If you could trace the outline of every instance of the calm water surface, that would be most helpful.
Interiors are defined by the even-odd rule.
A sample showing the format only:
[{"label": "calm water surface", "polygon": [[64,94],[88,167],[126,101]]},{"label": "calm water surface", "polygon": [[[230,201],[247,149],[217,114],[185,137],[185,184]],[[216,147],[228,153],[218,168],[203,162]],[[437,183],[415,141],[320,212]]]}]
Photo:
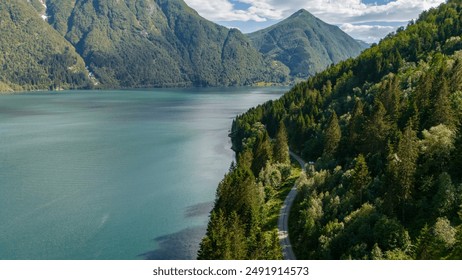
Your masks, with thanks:
[{"label": "calm water surface", "polygon": [[239,89],[151,90],[45,93],[23,94],[0,96],[0,259],[195,259],[199,241],[204,234],[209,212],[212,206],[217,185],[229,167],[234,155],[227,135],[234,117],[252,107],[280,96],[286,88],[237,88]]}]

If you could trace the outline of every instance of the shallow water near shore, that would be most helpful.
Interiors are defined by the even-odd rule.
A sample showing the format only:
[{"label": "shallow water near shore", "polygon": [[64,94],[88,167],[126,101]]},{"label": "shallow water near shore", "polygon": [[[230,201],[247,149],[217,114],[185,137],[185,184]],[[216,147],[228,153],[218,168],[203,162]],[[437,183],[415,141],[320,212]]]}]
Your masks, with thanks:
[{"label": "shallow water near shore", "polygon": [[0,96],[0,259],[81,259],[85,260],[100,259],[194,259],[214,201],[216,188],[234,158],[228,133],[234,117],[261,103],[280,97],[287,88],[229,88],[225,89],[169,89],[106,91],[43,92]]}]

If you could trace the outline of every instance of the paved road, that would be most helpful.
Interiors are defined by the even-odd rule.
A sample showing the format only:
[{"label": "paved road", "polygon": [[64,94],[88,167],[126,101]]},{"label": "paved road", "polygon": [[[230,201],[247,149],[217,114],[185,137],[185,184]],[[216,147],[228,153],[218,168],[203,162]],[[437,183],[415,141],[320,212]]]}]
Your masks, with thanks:
[{"label": "paved road", "polygon": [[[290,210],[297,194],[297,187],[295,183],[285,200],[282,206],[279,217],[278,222],[278,227],[280,243],[283,250],[283,256],[285,260],[297,260],[293,252],[288,232],[288,226],[289,216]],[[298,156],[290,151],[290,156],[296,160],[301,166],[303,171],[305,171],[305,167],[306,163]]]}]

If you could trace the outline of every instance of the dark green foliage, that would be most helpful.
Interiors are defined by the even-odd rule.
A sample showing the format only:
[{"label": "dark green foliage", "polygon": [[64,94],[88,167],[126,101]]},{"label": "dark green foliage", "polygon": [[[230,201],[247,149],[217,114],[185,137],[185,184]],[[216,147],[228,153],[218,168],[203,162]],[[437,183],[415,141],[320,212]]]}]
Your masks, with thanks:
[{"label": "dark green foliage", "polygon": [[272,161],[272,148],[268,134],[265,131],[265,133],[258,136],[254,145],[253,154],[254,156],[251,167],[252,170],[255,175],[259,174],[262,169],[267,165],[267,163]]},{"label": "dark green foliage", "polygon": [[47,7],[48,23],[54,27],[62,36],[65,36],[68,31],[69,27],[69,19],[71,15],[77,0],[47,0]]},{"label": "dark green foliage", "polygon": [[328,122],[324,137],[324,150],[323,155],[328,158],[330,158],[334,156],[336,152],[341,139],[341,131],[338,120],[337,113],[333,112]]},{"label": "dark green foliage", "polygon": [[361,140],[362,140],[359,146],[359,149],[362,153],[367,154],[375,153],[376,154],[382,154],[385,152],[385,148],[387,144],[387,139],[389,135],[390,131],[390,125],[388,120],[386,116],[387,112],[381,101],[375,100],[369,117],[366,118],[365,123],[363,127]]},{"label": "dark green foliage", "polygon": [[358,55],[365,47],[361,45],[355,40],[342,31],[336,26],[326,24],[305,10],[300,10],[289,18],[275,25],[248,35],[257,49],[265,55],[267,59],[279,61],[288,67],[292,76],[304,79],[317,73],[323,70],[332,64]]},{"label": "dark green foliage", "polygon": [[356,159],[356,161],[351,179],[351,187],[355,192],[356,195],[360,194],[359,195],[359,200],[361,206],[363,203],[363,195],[371,181],[371,179],[369,171],[364,157],[361,153]]},{"label": "dark green foliage", "polygon": [[287,164],[290,163],[288,140],[288,138],[286,128],[283,122],[279,122],[278,132],[277,130],[274,146],[274,161],[277,163]]},{"label": "dark green foliage", "polygon": [[241,260],[246,259],[247,245],[243,225],[240,221],[238,215],[234,212],[227,218],[221,209],[216,212],[215,211],[211,213],[210,220],[207,231],[207,235],[202,241],[198,255],[198,259],[210,259],[219,260],[226,259]]},{"label": "dark green foliage", "polygon": [[425,225],[422,229],[417,239],[416,245],[415,256],[418,259],[428,260],[441,259],[448,257],[452,258],[459,259],[457,249],[456,229],[451,226],[447,218],[438,218],[432,227]]},{"label": "dark green foliage", "polygon": [[404,219],[404,205],[411,197],[413,190],[416,172],[418,153],[418,145],[416,133],[412,129],[411,124],[406,127],[402,137],[398,140],[398,144],[396,150],[390,147],[390,154],[388,157],[388,165],[386,169],[386,176],[387,192],[385,198],[387,206],[389,206],[388,211],[396,211],[397,203],[401,203],[401,209],[403,214],[402,219]]},{"label": "dark green foliage", "polygon": [[[277,217],[282,203],[294,182],[290,177],[291,173],[291,167],[288,161],[288,148],[284,125],[280,124],[278,131],[279,140],[271,142],[265,127],[256,122],[249,131],[248,137],[243,145],[244,150],[237,154],[237,165],[232,164],[229,172],[218,186],[215,204],[210,220],[206,237],[202,240],[198,258],[203,259],[282,259],[282,252],[279,242],[278,233],[276,229]],[[273,156],[273,149],[278,157],[282,160],[277,160]],[[279,145],[286,146],[281,149]]]},{"label": "dark green foliage", "polygon": [[246,150],[256,124],[265,126],[271,137],[276,134],[278,122],[286,124],[290,147],[315,164],[308,177],[300,181],[300,193],[291,215],[291,238],[298,258],[331,259],[436,259],[460,258],[461,231],[462,179],[460,174],[462,133],[461,126],[462,106],[462,42],[462,1],[449,1],[438,8],[423,13],[417,21],[389,36],[357,57],[340,63],[295,86],[279,100],[270,102],[252,109],[236,119],[232,128],[233,144],[238,153]]},{"label": "dark green foliage", "polygon": [[[249,38],[236,29],[229,29],[211,22],[201,17],[182,0],[127,0],[123,1],[103,0],[86,1],[68,0],[47,0],[47,11],[40,0],[21,1],[7,1],[2,4],[2,18],[9,19],[3,22],[1,48],[5,52],[0,87],[1,91],[20,89],[78,88],[96,85],[101,88],[215,86],[228,86],[286,84],[291,82],[289,67],[275,58],[267,57],[256,49]],[[294,17],[311,24],[322,26],[322,35],[316,34],[317,41],[308,46],[312,62],[309,66],[304,62],[291,74],[301,76],[295,72],[311,68],[318,72],[332,63],[358,54],[356,43],[337,28],[311,19],[311,14],[306,20],[303,14]],[[288,49],[294,63],[305,56],[306,49]],[[348,46],[339,50],[330,43],[337,36],[342,45]],[[285,27],[293,29],[294,36],[299,33],[296,24]],[[318,63],[316,57],[328,57],[329,61]],[[28,67],[22,64],[28,60],[37,61]],[[281,42],[287,39],[286,32],[281,32]],[[11,51],[19,45],[19,50],[10,55]],[[40,20],[46,11],[47,21]],[[73,48],[64,39],[71,43],[80,56],[79,58]],[[9,11],[6,7],[14,7],[15,11]],[[90,73],[86,72],[81,57]],[[63,53],[63,48],[69,48],[69,52]],[[93,81],[89,81],[88,74],[92,77]]]},{"label": "dark green foliage", "polygon": [[459,226],[457,229],[457,233],[455,242],[454,247],[450,255],[449,254],[449,259],[460,260],[462,260],[462,228]]},{"label": "dark green foliage", "polygon": [[6,0],[0,2],[0,16],[1,20],[0,29],[0,91],[79,88],[90,87],[90,81],[83,61],[75,51],[73,47],[42,19],[37,11],[43,12],[43,7],[39,0],[30,2]]},{"label": "dark green foliage", "polygon": [[[40,0],[28,0],[28,1],[37,12],[41,14],[44,13],[45,9],[44,5],[42,4]],[[46,0],[42,0],[44,1]]]},{"label": "dark green foliage", "polygon": [[[456,140],[455,147],[451,155],[452,160],[451,161],[451,175],[455,178],[456,178],[460,181],[462,181],[462,172],[460,172],[460,168],[462,165],[462,133],[458,133],[458,137]],[[460,132],[460,127],[459,130]]]},{"label": "dark green foliage", "polygon": [[221,209],[226,216],[230,216],[234,211],[238,215],[244,224],[247,225],[246,233],[251,233],[258,226],[261,221],[259,210],[262,199],[260,191],[255,181],[255,178],[250,170],[238,167],[237,167],[228,174],[220,184],[217,191],[217,200],[215,204],[215,209]]},{"label": "dark green foliage", "polygon": [[215,86],[251,85],[260,82],[271,82],[284,83],[288,76],[284,69],[269,62],[265,62],[261,54],[251,46],[250,42],[242,33],[235,29],[230,30],[206,20],[201,17],[181,0],[133,0],[119,1],[105,0],[85,1],[65,0],[61,1],[51,0],[49,4],[49,22],[74,45],[87,64],[90,70],[105,88],[124,87]]}]

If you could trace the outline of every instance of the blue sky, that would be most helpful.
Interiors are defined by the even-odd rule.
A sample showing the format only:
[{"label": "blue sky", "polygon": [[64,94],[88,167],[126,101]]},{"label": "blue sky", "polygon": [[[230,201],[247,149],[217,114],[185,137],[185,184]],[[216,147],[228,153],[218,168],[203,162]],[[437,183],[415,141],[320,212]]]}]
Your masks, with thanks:
[{"label": "blue sky", "polygon": [[245,33],[252,32],[269,26],[287,17],[302,8],[307,10],[324,21],[338,26],[353,37],[371,43],[376,42],[399,27],[404,26],[412,19],[416,19],[422,11],[437,6],[446,1],[442,0],[281,0],[185,0],[186,3],[199,12],[203,17],[228,27],[238,28]]}]

